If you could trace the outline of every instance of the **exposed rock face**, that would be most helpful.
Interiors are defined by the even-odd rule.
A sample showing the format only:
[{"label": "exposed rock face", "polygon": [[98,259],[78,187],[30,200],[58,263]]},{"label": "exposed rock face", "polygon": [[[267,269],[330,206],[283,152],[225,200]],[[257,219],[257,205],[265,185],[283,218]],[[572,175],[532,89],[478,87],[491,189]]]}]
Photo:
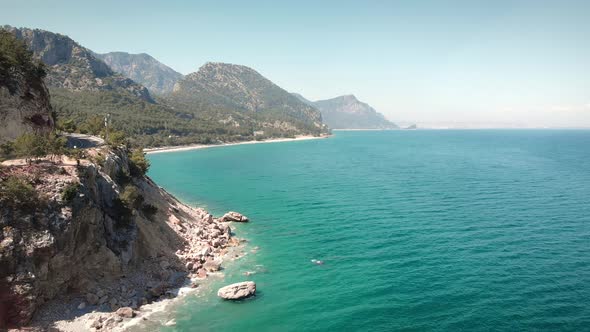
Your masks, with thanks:
[{"label": "exposed rock face", "polygon": [[[85,310],[91,311],[99,307],[114,311],[121,307],[134,307],[166,295],[167,289],[177,286],[188,276],[206,277],[205,263],[209,271],[219,270],[219,260],[229,245],[231,237],[229,228],[203,210],[191,208],[181,203],[147,178],[125,176],[130,164],[124,149],[111,152],[103,150],[105,167],[87,163],[78,168],[74,166],[57,166],[50,163],[7,167],[0,168],[0,185],[9,175],[25,176],[41,197],[36,209],[20,209],[0,204],[0,328],[26,325],[34,313],[43,303],[67,292],[83,300]],[[62,193],[71,183],[79,183],[76,193],[70,201],[63,201]],[[124,201],[121,193],[134,187],[141,200]]]},{"label": "exposed rock face", "polygon": [[324,121],[331,129],[397,129],[398,126],[386,119],[383,115],[367,104],[360,101],[353,95],[347,95],[338,97],[331,99],[313,102],[306,99],[302,96],[298,94],[293,94],[295,97],[309,105],[317,107],[321,112]]},{"label": "exposed rock face", "polygon": [[248,222],[249,218],[237,212],[231,211],[223,215],[220,219],[220,221],[225,222]]},{"label": "exposed rock face", "polygon": [[248,281],[244,282],[236,283],[220,288],[218,291],[217,295],[222,298],[228,300],[237,300],[247,298],[251,296],[255,295],[256,289],[256,284],[252,281]]},{"label": "exposed rock face", "polygon": [[196,101],[209,104],[221,109],[236,112],[236,117],[228,117],[225,121],[232,123],[236,122],[238,126],[242,125],[240,117],[256,118],[258,129],[279,130],[293,134],[312,133],[320,133],[324,128],[321,115],[317,109],[302,102],[292,95],[258,73],[254,70],[245,66],[221,63],[206,63],[197,72],[189,74],[175,85],[174,91],[170,97],[172,101],[187,104]]},{"label": "exposed rock face", "polygon": [[148,88],[150,92],[158,94],[164,94],[172,92],[174,85],[184,76],[158,61],[149,55],[144,53],[140,54],[131,54],[124,52],[111,52],[104,54],[94,54],[100,59],[104,61],[112,70],[132,79]]},{"label": "exposed rock face", "polygon": [[[48,132],[53,129],[54,124],[48,91],[43,81],[43,73],[39,65],[31,61],[24,64],[10,64],[4,61],[0,61],[0,142],[12,140],[25,133],[32,132]],[[0,55],[0,59],[6,57],[11,58],[10,54],[4,53],[13,52],[16,45],[3,45]],[[15,40],[6,40],[5,43],[20,43]]]},{"label": "exposed rock face", "polygon": [[154,102],[147,89],[130,79],[117,74],[105,63],[101,60],[96,58],[91,51],[83,47],[67,36],[47,31],[36,29],[16,28],[5,26],[4,28],[12,33],[19,39],[23,40],[30,50],[47,65],[47,72],[46,83],[49,87],[62,88],[73,91],[103,91],[122,90],[149,102]]}]

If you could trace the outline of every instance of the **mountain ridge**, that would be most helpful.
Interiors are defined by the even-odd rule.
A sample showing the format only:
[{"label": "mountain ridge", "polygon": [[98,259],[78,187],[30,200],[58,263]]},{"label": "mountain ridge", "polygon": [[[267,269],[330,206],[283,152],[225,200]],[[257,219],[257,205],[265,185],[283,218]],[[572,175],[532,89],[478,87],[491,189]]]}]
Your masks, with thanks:
[{"label": "mountain ridge", "polygon": [[394,123],[390,121],[382,114],[378,112],[368,104],[359,100],[352,94],[343,95],[329,99],[314,101],[309,100],[300,94],[296,93],[291,94],[300,100],[309,105],[317,108],[321,111],[324,122],[332,129],[398,129],[399,127]]},{"label": "mountain ridge", "polygon": [[[204,65],[202,71],[181,79],[176,85],[187,88],[153,98],[146,87],[115,71],[91,51],[65,35],[38,29],[3,27],[24,42],[37,58],[44,62],[48,73],[45,79],[51,96],[51,104],[60,121],[69,123],[79,130],[86,130],[88,124],[110,113],[113,130],[121,131],[134,145],[150,147],[191,144],[197,143],[204,144],[304,135],[319,135],[327,131],[321,120],[321,113],[314,108],[304,104],[251,68],[239,65],[209,63]],[[153,59],[148,53],[137,57]]]},{"label": "mountain ridge", "polygon": [[68,36],[61,34],[39,29],[19,28],[5,26],[1,28],[14,34],[16,38],[22,40],[27,46],[47,67],[47,74],[45,81],[48,87],[64,89],[72,91],[105,91],[122,90],[150,103],[154,102],[147,88],[126,77],[116,73],[105,63],[94,56],[94,52],[82,46]]},{"label": "mountain ridge", "polygon": [[135,54],[119,51],[99,54],[101,53],[94,53],[95,56],[105,62],[112,70],[132,79],[137,82],[143,85],[151,92],[157,94],[164,94],[172,92],[174,85],[184,76],[170,67],[162,63],[147,53],[141,53]]},{"label": "mountain ridge", "polygon": [[271,130],[281,128],[293,134],[318,134],[324,129],[321,114],[318,110],[300,101],[285,90],[278,86],[255,70],[247,66],[217,62],[207,62],[195,72],[187,75],[175,85],[169,99],[181,103],[188,103],[192,100],[199,99],[208,103],[212,106],[231,110],[238,114],[251,116],[261,121],[257,130]]}]

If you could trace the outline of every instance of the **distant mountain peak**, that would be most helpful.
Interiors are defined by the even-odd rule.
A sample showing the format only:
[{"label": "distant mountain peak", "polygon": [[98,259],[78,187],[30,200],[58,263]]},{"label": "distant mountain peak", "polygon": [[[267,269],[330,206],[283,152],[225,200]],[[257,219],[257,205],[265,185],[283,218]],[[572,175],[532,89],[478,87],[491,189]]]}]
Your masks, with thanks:
[{"label": "distant mountain peak", "polygon": [[255,120],[268,130],[275,130],[290,131],[297,134],[304,133],[318,133],[324,130],[319,110],[301,101],[263,76],[255,70],[247,66],[217,62],[207,62],[195,72],[187,75],[175,85],[171,99],[188,104],[193,103],[198,100],[218,108],[235,111],[242,114],[247,113],[262,120]]},{"label": "distant mountain peak", "polygon": [[338,98],[349,101],[358,101],[358,100],[355,95],[351,94],[346,94],[348,95],[343,95],[339,97],[335,97]]},{"label": "distant mountain peak", "polygon": [[324,123],[333,129],[394,129],[399,127],[386,119],[383,115],[367,104],[358,100],[355,95],[349,94],[340,96],[330,99],[313,102],[308,100],[299,94],[293,92],[293,96],[306,103],[319,109],[321,112]]},{"label": "distant mountain peak", "polygon": [[133,54],[125,52],[111,52],[103,54],[96,54],[97,57],[101,59],[110,66],[113,70],[134,80],[144,85],[151,91],[158,94],[164,94],[172,92],[174,85],[184,76],[171,68],[161,63],[150,55],[146,53]]},{"label": "distant mountain peak", "polygon": [[3,27],[24,42],[35,55],[47,65],[47,75],[45,82],[50,87],[66,89],[72,91],[102,91],[123,90],[150,103],[154,102],[146,88],[130,79],[116,73],[104,62],[96,57],[94,52],[82,46],[67,36],[39,29]]}]

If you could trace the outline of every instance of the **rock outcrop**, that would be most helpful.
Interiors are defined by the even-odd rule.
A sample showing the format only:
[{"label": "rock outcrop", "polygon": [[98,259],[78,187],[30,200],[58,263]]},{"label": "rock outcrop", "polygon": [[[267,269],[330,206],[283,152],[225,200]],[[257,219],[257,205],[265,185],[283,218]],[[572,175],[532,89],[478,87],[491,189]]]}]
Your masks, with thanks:
[{"label": "rock outcrop", "polygon": [[[43,81],[45,74],[41,64],[34,61],[24,46],[9,33],[0,30],[0,134],[0,142],[13,140],[24,133],[35,132],[50,132],[54,126],[54,120],[52,116],[52,110],[48,91]],[[21,58],[20,62],[14,61],[15,58]]]},{"label": "rock outcrop", "polygon": [[[33,208],[20,208],[7,204],[0,204],[0,328],[26,326],[37,310],[34,323],[42,325],[52,318],[43,310],[55,305],[43,305],[52,299],[65,297],[73,307],[84,312],[99,310],[115,311],[123,306],[135,309],[144,304],[169,296],[168,290],[181,284],[188,278],[203,278],[210,272],[219,271],[222,257],[235,242],[228,226],[201,209],[192,208],[181,203],[146,177],[129,175],[130,162],[124,149],[110,150],[104,148],[87,152],[100,163],[83,162],[81,166],[57,164],[48,161],[30,165],[0,167],[0,189],[9,177],[18,176],[32,186],[39,196]],[[99,321],[97,326],[110,326],[116,322]],[[63,195],[67,188],[73,188],[74,195]],[[124,318],[130,315],[129,309],[119,311]]]},{"label": "rock outcrop", "polygon": [[250,297],[254,295],[256,291],[256,284],[252,281],[247,281],[245,282],[236,283],[220,288],[218,291],[217,295],[222,298],[228,300],[238,300]]}]

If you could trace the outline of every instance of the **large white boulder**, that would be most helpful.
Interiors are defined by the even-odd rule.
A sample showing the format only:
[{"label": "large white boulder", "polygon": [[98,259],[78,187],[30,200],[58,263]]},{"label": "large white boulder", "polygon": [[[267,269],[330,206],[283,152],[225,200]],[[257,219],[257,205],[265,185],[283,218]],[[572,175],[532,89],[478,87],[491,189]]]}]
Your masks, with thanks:
[{"label": "large white boulder", "polygon": [[237,300],[249,297],[255,295],[256,289],[256,284],[252,281],[242,282],[233,284],[223,287],[219,289],[217,295],[222,298],[228,300]]},{"label": "large white boulder", "polygon": [[230,222],[228,221],[237,222],[248,222],[249,220],[249,218],[239,213],[234,211],[231,211],[222,216],[220,220],[223,222]]}]

